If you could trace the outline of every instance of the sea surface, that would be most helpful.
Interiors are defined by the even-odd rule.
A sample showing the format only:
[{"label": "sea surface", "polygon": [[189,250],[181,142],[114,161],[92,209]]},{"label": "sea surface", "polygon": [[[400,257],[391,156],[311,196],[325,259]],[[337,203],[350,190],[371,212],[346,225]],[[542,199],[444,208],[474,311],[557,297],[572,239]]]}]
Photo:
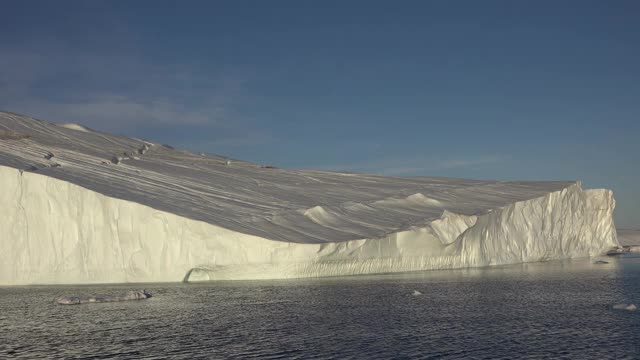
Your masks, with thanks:
[{"label": "sea surface", "polygon": [[[0,287],[0,358],[228,358],[303,359],[451,358],[497,359],[501,358],[640,359],[640,311],[613,310],[614,304],[629,303],[640,305],[640,256],[605,258],[608,264],[595,264],[595,258],[476,269],[434,271],[396,275],[364,276],[291,281],[219,282],[192,284],[175,284]],[[68,295],[123,295],[127,290],[145,288],[154,294],[153,298],[140,301],[65,306],[53,303],[56,297]]]}]

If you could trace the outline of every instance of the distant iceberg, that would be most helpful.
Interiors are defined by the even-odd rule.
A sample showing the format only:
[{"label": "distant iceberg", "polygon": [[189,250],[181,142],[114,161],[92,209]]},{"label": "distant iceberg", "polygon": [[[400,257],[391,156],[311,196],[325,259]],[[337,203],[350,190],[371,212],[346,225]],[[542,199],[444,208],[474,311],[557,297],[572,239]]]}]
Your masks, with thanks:
[{"label": "distant iceberg", "polygon": [[627,230],[619,229],[617,232],[620,245],[625,246],[640,246],[640,230]]},{"label": "distant iceberg", "polygon": [[25,135],[0,138],[0,232],[0,285],[195,281],[294,278],[384,273],[485,266],[595,256],[619,246],[612,216],[615,204],[611,190],[583,190],[579,182],[504,182],[425,177],[387,177],[371,175],[305,170],[285,170],[218,156],[192,153],[156,143],[106,134],[73,124],[61,126],[15,114],[0,112],[0,132]]}]

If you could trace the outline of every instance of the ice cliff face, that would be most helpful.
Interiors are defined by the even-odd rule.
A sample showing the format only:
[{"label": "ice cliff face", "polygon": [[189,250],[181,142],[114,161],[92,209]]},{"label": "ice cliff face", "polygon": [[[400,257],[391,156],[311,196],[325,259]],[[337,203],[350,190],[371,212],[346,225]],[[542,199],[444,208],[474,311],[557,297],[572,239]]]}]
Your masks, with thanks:
[{"label": "ice cliff face", "polygon": [[597,255],[618,244],[612,216],[615,201],[609,190],[583,190],[577,182],[500,182],[420,177],[398,178],[328,172],[281,170],[215,156],[184,152],[149,142],[112,136],[75,125],[57,125],[9,113],[0,113],[0,277],[0,284],[192,281],[223,279],[267,279],[379,273],[504,264]]}]

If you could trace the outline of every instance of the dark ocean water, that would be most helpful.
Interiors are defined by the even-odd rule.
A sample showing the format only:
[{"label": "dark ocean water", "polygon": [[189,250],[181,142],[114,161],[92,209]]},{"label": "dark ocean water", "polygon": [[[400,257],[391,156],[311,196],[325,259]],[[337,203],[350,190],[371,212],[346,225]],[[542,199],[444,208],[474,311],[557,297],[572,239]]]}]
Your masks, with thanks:
[{"label": "dark ocean water", "polygon": [[[477,269],[437,271],[406,274],[288,281],[222,282],[199,284],[168,284],[81,286],[47,286],[0,288],[0,358],[242,358],[315,358],[319,359],[372,358],[565,358],[569,359],[640,358],[640,312],[613,310],[611,306],[621,303],[640,303],[640,257],[607,258],[610,264],[593,264],[593,259]],[[133,288],[146,288],[154,293],[154,298],[142,301],[69,306],[55,305],[54,300],[57,296],[77,294],[122,294]],[[414,289],[423,292],[422,296],[413,296]]]}]

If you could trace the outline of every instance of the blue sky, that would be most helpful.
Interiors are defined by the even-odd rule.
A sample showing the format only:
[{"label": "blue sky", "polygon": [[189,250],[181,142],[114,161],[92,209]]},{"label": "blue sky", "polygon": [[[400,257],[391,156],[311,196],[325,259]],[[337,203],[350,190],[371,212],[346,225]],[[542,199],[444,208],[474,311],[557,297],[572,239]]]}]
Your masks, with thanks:
[{"label": "blue sky", "polygon": [[583,180],[584,186],[613,188],[618,202],[616,221],[620,228],[640,228],[640,1],[268,1],[3,1],[0,28],[0,108],[54,121],[78,122],[101,130],[162,141],[180,147],[289,168],[315,168],[406,176],[423,175],[497,179]]}]

